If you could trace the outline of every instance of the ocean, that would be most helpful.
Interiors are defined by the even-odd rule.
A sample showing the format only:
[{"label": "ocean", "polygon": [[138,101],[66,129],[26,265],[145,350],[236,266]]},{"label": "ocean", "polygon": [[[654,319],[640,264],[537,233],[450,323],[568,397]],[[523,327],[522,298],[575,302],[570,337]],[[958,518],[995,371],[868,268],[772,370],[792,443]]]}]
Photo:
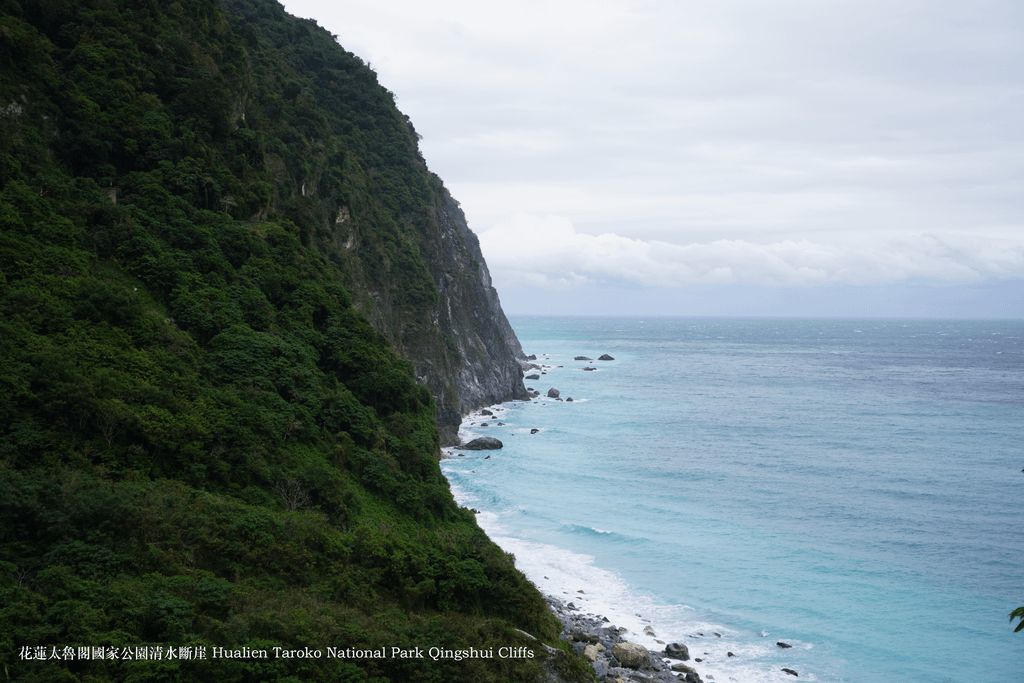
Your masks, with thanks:
[{"label": "ocean", "polygon": [[[1024,681],[1024,632],[1015,633],[1007,615],[1024,601],[1024,320],[867,320],[512,317],[512,324],[527,354],[536,354],[544,374],[525,383],[542,394],[532,402],[510,402],[465,419],[461,437],[495,436],[505,444],[500,451],[456,451],[441,464],[459,503],[477,509],[480,524],[540,589],[630,630],[627,638],[660,651],[660,642],[685,642],[704,681],[748,683],[791,681],[926,683],[1007,683]],[[554,387],[563,401],[545,396]]]}]

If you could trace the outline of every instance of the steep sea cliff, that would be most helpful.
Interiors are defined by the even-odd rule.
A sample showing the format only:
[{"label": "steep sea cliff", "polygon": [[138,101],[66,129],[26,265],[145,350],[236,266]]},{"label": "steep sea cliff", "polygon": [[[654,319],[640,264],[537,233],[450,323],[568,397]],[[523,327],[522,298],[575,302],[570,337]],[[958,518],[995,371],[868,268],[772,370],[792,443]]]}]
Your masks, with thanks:
[{"label": "steep sea cliff", "polygon": [[[309,681],[537,681],[556,670],[577,681],[587,677],[577,660],[563,656],[558,623],[536,589],[454,500],[437,461],[440,443],[454,441],[460,417],[472,408],[525,395],[517,360],[522,353],[503,315],[477,243],[456,203],[419,153],[417,132],[371,69],[314,22],[289,16],[275,0],[99,0],[87,3],[0,1],[0,663],[14,680]],[[417,656],[437,652],[494,651],[486,658]]]}]

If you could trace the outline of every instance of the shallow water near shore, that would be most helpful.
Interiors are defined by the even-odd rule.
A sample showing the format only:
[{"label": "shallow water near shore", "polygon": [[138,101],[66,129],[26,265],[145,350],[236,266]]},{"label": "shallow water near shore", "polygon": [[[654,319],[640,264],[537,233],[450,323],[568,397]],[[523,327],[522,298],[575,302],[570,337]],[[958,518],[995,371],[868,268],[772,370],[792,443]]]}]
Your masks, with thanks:
[{"label": "shallow water near shore", "polygon": [[[655,640],[686,642],[704,680],[748,682],[804,680],[926,682],[969,680],[981,683],[1024,681],[1024,634],[1013,634],[1007,613],[1024,603],[1022,496],[1024,492],[1024,321],[950,321],[550,318],[511,319],[525,351],[552,368],[528,383],[543,398],[501,405],[493,417],[470,416],[462,436],[494,435],[506,445],[499,451],[467,451],[441,464],[460,503],[478,509],[481,524],[540,588],[631,630],[628,638],[660,650]],[[543,397],[554,386],[573,403]],[[782,672],[783,666],[800,672],[799,680]],[[605,352],[615,361],[596,361]]]}]

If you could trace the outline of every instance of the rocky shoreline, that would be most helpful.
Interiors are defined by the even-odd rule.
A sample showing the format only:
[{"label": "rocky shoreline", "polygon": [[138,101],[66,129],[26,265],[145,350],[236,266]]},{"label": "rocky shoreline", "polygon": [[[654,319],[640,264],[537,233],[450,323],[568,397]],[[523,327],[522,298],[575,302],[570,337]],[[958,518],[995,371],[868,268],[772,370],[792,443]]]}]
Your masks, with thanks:
[{"label": "rocky shoreline", "polygon": [[[562,623],[561,637],[571,643],[578,654],[591,663],[597,679],[603,683],[678,683],[683,680],[689,683],[705,683],[699,674],[685,662],[690,659],[687,647],[680,643],[668,643],[662,652],[651,651],[641,644],[629,642],[623,637],[627,630],[610,623],[607,618],[584,613],[573,603],[548,595],[546,599],[552,611]],[[648,636],[657,637],[649,625],[645,630]]]}]

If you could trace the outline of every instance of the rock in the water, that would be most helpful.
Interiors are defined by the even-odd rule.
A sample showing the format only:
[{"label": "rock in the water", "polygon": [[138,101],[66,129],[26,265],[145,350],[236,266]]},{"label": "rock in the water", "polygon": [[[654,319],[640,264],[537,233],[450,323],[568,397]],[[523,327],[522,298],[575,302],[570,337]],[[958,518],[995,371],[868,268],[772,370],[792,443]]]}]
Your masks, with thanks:
[{"label": "rock in the water", "polygon": [[791,669],[787,668],[783,668],[782,671],[788,674],[799,677],[799,675],[797,672]]},{"label": "rock in the water", "polygon": [[588,357],[582,356],[576,356],[573,360],[580,361],[591,361],[592,359]]},{"label": "rock in the water", "polygon": [[570,397],[569,397],[564,400],[567,402],[573,402],[573,399]]},{"label": "rock in the water", "polygon": [[528,375],[524,378],[528,380],[533,380],[541,378],[539,374],[533,373],[535,374]]},{"label": "rock in the water", "polygon": [[532,355],[527,356],[527,360],[537,360],[537,356],[534,354],[530,354]]},{"label": "rock in the water", "polygon": [[784,649],[788,649],[793,647],[793,646],[789,644],[782,641],[777,641],[777,646]]},{"label": "rock in the water", "polygon": [[653,637],[657,635],[651,626],[645,626],[643,630],[643,634]]},{"label": "rock in the water", "polygon": [[697,671],[690,666],[680,663],[676,663],[678,664],[674,664],[670,667],[672,671],[684,673],[694,673]]},{"label": "rock in the water", "polygon": [[494,437],[484,436],[475,439],[457,448],[461,450],[486,450],[499,449],[503,448],[502,442]]},{"label": "rock in the water", "polygon": [[610,361],[615,360],[613,357],[608,354],[602,354],[598,359],[598,360],[605,361]]},{"label": "rock in the water", "polygon": [[555,398],[559,397],[560,393],[558,389],[552,388],[551,387],[547,393],[547,397],[551,398]]},{"label": "rock in the water", "polygon": [[734,657],[736,656],[733,652],[729,651],[731,652],[727,652],[727,656],[730,657]]},{"label": "rock in the water", "polygon": [[597,369],[593,367],[584,367],[583,370],[586,371],[594,371]]},{"label": "rock in the water", "polygon": [[486,409],[484,409],[480,411],[480,412],[482,416],[492,416],[495,414],[491,411]]},{"label": "rock in the water", "polygon": [[612,654],[618,661],[622,667],[633,669],[640,669],[649,665],[649,654],[646,648],[639,644],[627,641],[615,644],[612,650]]},{"label": "rock in the water", "polygon": [[687,646],[680,643],[670,643],[664,648],[664,653],[667,657],[684,661],[686,661],[690,659]]},{"label": "rock in the water", "polygon": [[530,431],[531,434],[535,434],[539,432],[540,430],[537,428],[532,428]]}]

